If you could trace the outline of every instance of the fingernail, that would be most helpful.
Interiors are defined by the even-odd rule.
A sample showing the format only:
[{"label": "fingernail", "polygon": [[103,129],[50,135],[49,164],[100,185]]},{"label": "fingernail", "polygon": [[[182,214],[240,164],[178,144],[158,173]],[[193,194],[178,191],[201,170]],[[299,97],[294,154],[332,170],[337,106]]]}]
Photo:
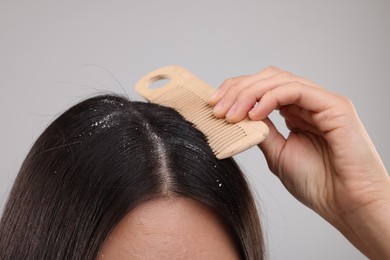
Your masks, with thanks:
[{"label": "fingernail", "polygon": [[256,105],[255,107],[251,109],[248,113],[248,115],[251,119],[254,114],[256,109]]},{"label": "fingernail", "polygon": [[222,109],[224,101],[225,100],[221,100],[221,101],[217,103],[217,104],[214,108],[214,110],[213,108],[214,113],[218,112]]},{"label": "fingernail", "polygon": [[229,110],[226,115],[227,118],[232,117],[235,113],[237,109],[237,104],[235,103]]}]

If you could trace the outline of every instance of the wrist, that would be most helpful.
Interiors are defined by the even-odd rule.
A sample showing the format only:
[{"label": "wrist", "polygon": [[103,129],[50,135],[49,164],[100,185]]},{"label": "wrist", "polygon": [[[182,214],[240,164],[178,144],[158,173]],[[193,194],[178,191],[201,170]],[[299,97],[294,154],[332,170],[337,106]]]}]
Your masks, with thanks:
[{"label": "wrist", "polygon": [[388,246],[388,242],[390,239],[390,225],[389,221],[390,217],[390,180],[378,190],[378,194],[377,198],[366,204],[351,211],[340,213],[340,215],[333,218],[332,224],[353,244],[364,254],[371,259],[390,259],[390,249]]}]

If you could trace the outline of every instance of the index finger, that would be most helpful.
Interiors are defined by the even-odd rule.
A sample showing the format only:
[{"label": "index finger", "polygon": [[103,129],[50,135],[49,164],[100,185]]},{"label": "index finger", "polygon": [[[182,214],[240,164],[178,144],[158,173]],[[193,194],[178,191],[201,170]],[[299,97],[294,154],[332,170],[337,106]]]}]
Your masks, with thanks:
[{"label": "index finger", "polygon": [[304,109],[309,110],[315,112],[320,112],[325,110],[331,105],[329,101],[334,99],[334,95],[322,89],[306,85],[300,82],[291,82],[286,84],[270,90],[265,93],[261,98],[257,105],[249,113],[249,117],[253,120],[261,120],[267,118],[271,112],[283,106],[294,104]]}]

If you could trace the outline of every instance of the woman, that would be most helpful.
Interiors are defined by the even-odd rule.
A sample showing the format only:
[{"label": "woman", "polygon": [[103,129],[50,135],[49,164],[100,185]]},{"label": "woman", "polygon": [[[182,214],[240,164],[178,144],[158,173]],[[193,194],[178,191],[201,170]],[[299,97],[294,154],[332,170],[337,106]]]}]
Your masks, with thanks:
[{"label": "woman", "polygon": [[[210,101],[217,117],[224,117],[231,122],[237,122],[248,116],[253,120],[264,120],[270,128],[270,134],[260,147],[266,157],[269,167],[296,198],[315,211],[338,229],[360,250],[371,259],[390,259],[390,249],[387,244],[390,238],[390,178],[376,150],[358,117],[351,102],[343,97],[325,90],[314,83],[274,67],[270,67],[255,75],[238,77],[227,80],[214,95]],[[191,174],[191,180],[187,184],[190,190],[196,194],[175,190],[174,194],[180,194],[181,198],[193,198],[207,206],[205,214],[201,204],[188,204],[187,212],[204,212],[200,216],[210,215],[212,220],[223,220],[209,223],[208,229],[218,226],[223,227],[212,234],[224,243],[218,246],[227,250],[228,255],[212,255],[224,259],[233,258],[261,259],[264,253],[258,220],[255,213],[253,201],[241,174],[231,160],[215,161],[208,147],[199,148],[199,139],[189,142],[187,147],[195,151],[192,157],[180,157],[189,151],[182,153],[169,163],[157,155],[158,168],[163,169],[180,161],[204,158],[208,159],[196,165],[204,167],[195,174]],[[144,215],[156,214],[159,208],[167,219],[176,214],[165,214],[165,204],[156,205],[145,203],[138,214],[132,214],[130,210],[135,207],[125,207],[124,212],[130,212],[113,231],[111,241],[106,230],[94,248],[102,248],[100,257],[114,248],[123,237],[128,238],[136,228],[136,223],[141,223]],[[274,109],[279,109],[290,131],[289,137],[284,138],[267,117]],[[4,223],[12,223],[7,217],[13,209],[18,210],[21,196],[14,192],[11,197],[2,225],[2,233],[9,235],[15,228]],[[217,190],[213,190],[198,179],[198,174],[216,182],[218,187],[226,187],[228,199],[220,197],[220,202],[209,203],[220,196]],[[67,146],[69,154],[73,145],[80,141],[72,140],[47,146],[46,152]],[[149,134],[149,139],[153,140],[155,151],[165,151],[161,135]],[[157,127],[177,138],[182,138],[178,131],[172,131],[157,123]],[[186,176],[192,167],[186,167],[184,163],[176,176]],[[201,174],[208,171],[215,166],[225,168],[217,174]],[[96,126],[102,125],[106,128],[112,125],[103,120],[92,124]],[[128,252],[130,256],[142,258],[142,250],[135,254]],[[175,254],[180,258],[196,257],[196,255]],[[173,191],[163,184],[158,194],[162,191]],[[13,240],[11,235],[6,244],[12,249]],[[111,231],[118,221],[111,225],[104,224]],[[153,233],[152,229],[146,228],[144,234]],[[150,127],[144,126],[142,130],[150,133]],[[154,121],[158,123],[163,116],[156,116]],[[170,183],[175,183],[176,179],[165,178]],[[104,150],[100,152],[110,155],[110,150]],[[25,161],[34,161],[31,155]],[[54,136],[56,131],[47,133]],[[207,151],[207,156],[199,156]],[[73,158],[77,158],[78,153],[74,153]],[[25,206],[32,205],[37,202],[31,202]],[[226,174],[234,171],[238,174]],[[239,188],[235,191],[235,182]],[[19,178],[16,182],[24,183]],[[232,204],[225,204],[229,199]],[[23,169],[28,168],[25,162]],[[81,190],[87,186],[82,184]],[[197,143],[196,148],[191,145]],[[176,146],[172,151],[180,148]]]},{"label": "woman", "polygon": [[233,159],[217,160],[203,135],[173,109],[149,103],[130,101],[120,96],[107,95],[91,98],[76,105],[64,113],[45,130],[35,143],[24,162],[13,187],[0,224],[0,259],[173,259],[262,259],[264,252],[261,229],[256,207],[245,178]]}]

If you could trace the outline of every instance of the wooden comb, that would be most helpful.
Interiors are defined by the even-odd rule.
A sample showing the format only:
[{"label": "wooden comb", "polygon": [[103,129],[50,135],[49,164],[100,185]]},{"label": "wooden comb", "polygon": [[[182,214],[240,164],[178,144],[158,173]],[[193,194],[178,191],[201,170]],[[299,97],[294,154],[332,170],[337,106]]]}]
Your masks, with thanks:
[{"label": "wooden comb", "polygon": [[[204,133],[211,148],[218,159],[226,158],[234,155],[262,142],[268,134],[268,128],[266,124],[260,121],[252,121],[248,118],[238,123],[232,124],[223,119],[219,119],[214,116],[212,109],[208,102],[215,89],[198,78],[182,67],[173,65],[158,69],[148,74],[139,80],[135,86],[135,90],[148,101],[173,108],[179,112],[185,119],[193,123],[195,127]],[[164,79],[170,81],[160,88],[149,88],[152,83]]]}]

